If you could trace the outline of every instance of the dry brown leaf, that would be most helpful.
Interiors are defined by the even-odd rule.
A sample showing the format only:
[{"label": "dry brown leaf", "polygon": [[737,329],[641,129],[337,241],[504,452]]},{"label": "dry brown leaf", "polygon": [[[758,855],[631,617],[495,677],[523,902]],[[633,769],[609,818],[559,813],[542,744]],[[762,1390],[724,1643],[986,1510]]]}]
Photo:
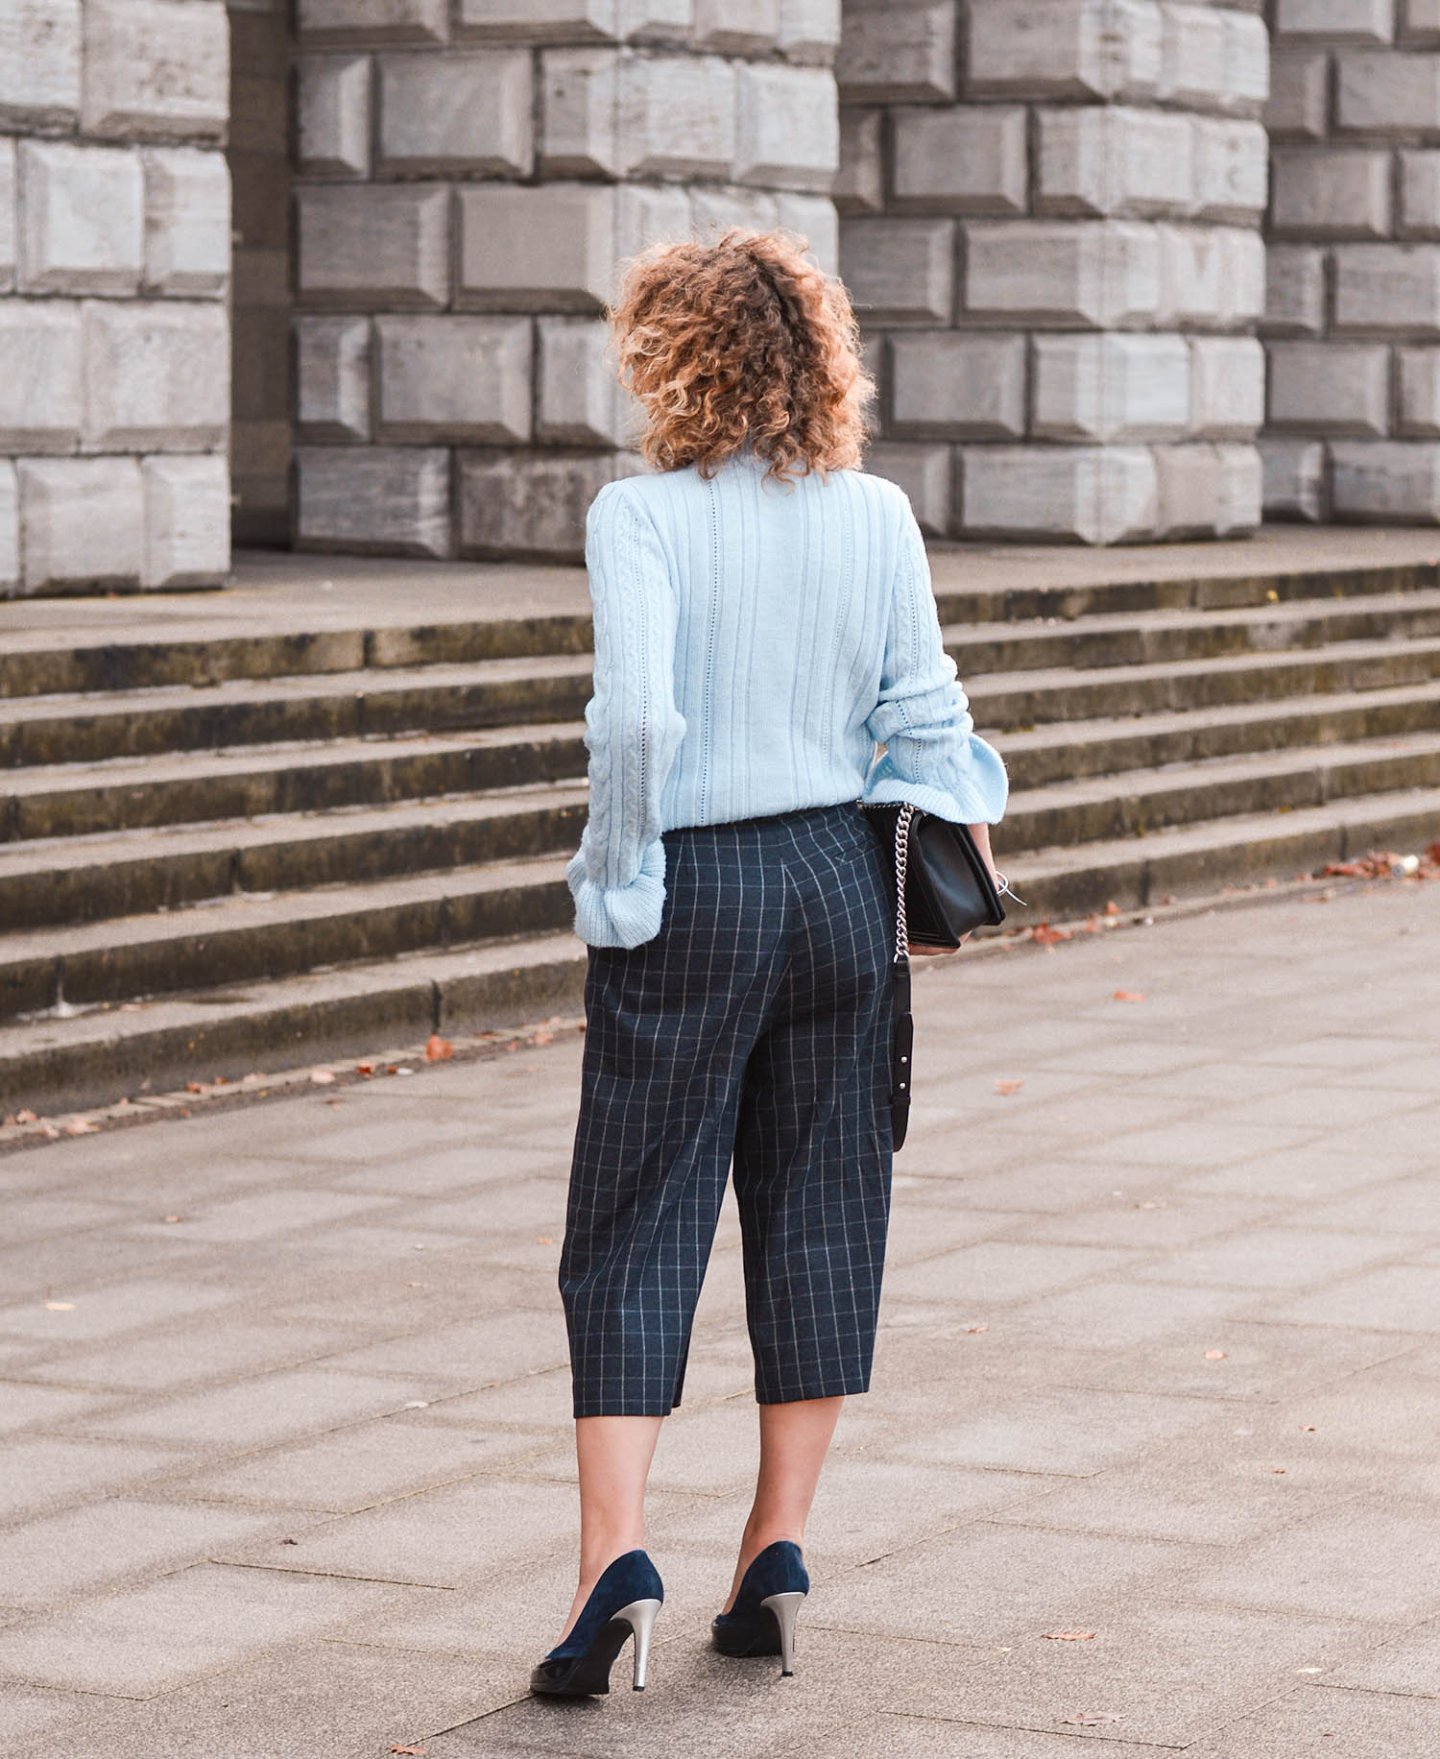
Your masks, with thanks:
[{"label": "dry brown leaf", "polygon": [[332,1084],[336,1079],[335,1074],[332,1070],[324,1069],[315,1069],[310,1072],[310,1079],[312,1083],[320,1085]]},{"label": "dry brown leaf", "polygon": [[1097,1634],[1093,1631],[1054,1631],[1041,1634],[1048,1640],[1067,1641],[1080,1641],[1093,1639]]},{"label": "dry brown leaf", "polygon": [[1054,927],[1047,921],[1042,921],[1032,927],[1030,932],[1032,940],[1037,944],[1048,947],[1070,940],[1073,936],[1072,931]]},{"label": "dry brown leaf", "polygon": [[995,1090],[998,1095],[1007,1097],[1019,1091],[1024,1085],[1024,1078],[1006,1079],[997,1078],[995,1082]]},{"label": "dry brown leaf", "polygon": [[1120,1714],[1108,1712],[1078,1712],[1060,1719],[1063,1723],[1084,1726],[1118,1723],[1124,1719]]},{"label": "dry brown leaf", "polygon": [[537,1236],[536,1243],[544,1245],[553,1245],[554,1241],[553,1237],[547,1236]]},{"label": "dry brown leaf", "polygon": [[395,1745],[390,1748],[390,1754],[395,1755],[409,1755],[424,1756],[427,1752],[426,1748],[414,1746]]},{"label": "dry brown leaf", "polygon": [[990,1328],[988,1322],[978,1322],[965,1327],[965,1331],[967,1335],[976,1335],[986,1333]]},{"label": "dry brown leaf", "polygon": [[37,1113],[25,1107],[14,1114],[14,1123],[24,1125],[34,1124],[39,1121]]},{"label": "dry brown leaf", "polygon": [[182,1216],[179,1214],[168,1214],[163,1217],[164,1223],[174,1224],[182,1221]]},{"label": "dry brown leaf", "polygon": [[93,1133],[98,1133],[98,1127],[86,1118],[76,1117],[68,1121],[64,1126],[65,1133],[72,1136],[78,1136]]},{"label": "dry brown leaf", "polygon": [[45,1302],[46,1310],[54,1312],[68,1312],[75,1310],[75,1303],[66,1301],[49,1300]]},{"label": "dry brown leaf", "polygon": [[203,1092],[203,1087],[201,1083],[193,1081],[187,1081],[185,1085],[185,1090],[187,1093],[196,1094]]},{"label": "dry brown leaf", "polygon": [[548,1045],[554,1041],[555,1034],[551,1031],[542,1029],[534,1033],[531,1038],[532,1044],[538,1046]]},{"label": "dry brown leaf", "polygon": [[1115,900],[1109,900],[1106,904],[1104,913],[1108,916],[1118,916],[1121,912],[1121,908]]},{"label": "dry brown leaf", "polygon": [[1205,1360],[1220,1360],[1227,1359],[1228,1354],[1226,1351],[1218,1349],[1210,1349],[1205,1352]]},{"label": "dry brown leaf", "polygon": [[1140,1003],[1145,1001],[1146,997],[1142,992],[1136,992],[1117,988],[1113,993],[1113,999],[1120,1002],[1131,1003]]},{"label": "dry brown leaf", "polygon": [[454,1055],[453,1043],[437,1034],[432,1034],[427,1041],[424,1052],[425,1060],[430,1062],[450,1060]]},{"label": "dry brown leaf", "polygon": [[355,1067],[358,1074],[367,1079],[373,1077],[375,1070],[374,1065],[370,1063],[358,1063]]}]

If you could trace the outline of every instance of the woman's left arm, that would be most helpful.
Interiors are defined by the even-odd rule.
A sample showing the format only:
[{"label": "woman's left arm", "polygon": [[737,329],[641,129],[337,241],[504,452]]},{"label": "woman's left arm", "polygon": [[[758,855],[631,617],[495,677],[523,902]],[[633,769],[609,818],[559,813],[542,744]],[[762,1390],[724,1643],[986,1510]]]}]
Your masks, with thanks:
[{"label": "woman's left arm", "polygon": [[588,944],[603,947],[635,947],[659,933],[665,898],[665,849],[661,840],[660,797],[687,727],[675,701],[674,660],[678,607],[663,546],[645,509],[621,481],[605,486],[590,507],[586,530],[586,558],[594,618],[594,689],[585,713],[590,792],[589,813],[579,849],[566,868],[566,877],[576,904],[575,930]]}]

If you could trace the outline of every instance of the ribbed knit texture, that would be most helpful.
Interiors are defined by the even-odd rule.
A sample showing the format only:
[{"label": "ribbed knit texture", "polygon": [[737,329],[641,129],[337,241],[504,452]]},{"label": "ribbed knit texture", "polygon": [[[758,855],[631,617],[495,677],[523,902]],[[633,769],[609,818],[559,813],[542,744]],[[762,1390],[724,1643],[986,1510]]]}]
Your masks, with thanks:
[{"label": "ribbed knit texture", "polygon": [[578,936],[596,947],[636,947],[659,933],[665,897],[664,831],[855,800],[907,801],[957,823],[999,822],[1007,800],[1007,775],[998,753],[976,734],[954,661],[944,650],[923,539],[903,490],[858,470],[804,477],[789,488],[764,479],[762,465],[747,453],[726,462],[708,482],[692,468],[607,483],[588,510],[586,552],[595,628],[595,689],[585,711],[590,811],[579,849],[567,867]]}]

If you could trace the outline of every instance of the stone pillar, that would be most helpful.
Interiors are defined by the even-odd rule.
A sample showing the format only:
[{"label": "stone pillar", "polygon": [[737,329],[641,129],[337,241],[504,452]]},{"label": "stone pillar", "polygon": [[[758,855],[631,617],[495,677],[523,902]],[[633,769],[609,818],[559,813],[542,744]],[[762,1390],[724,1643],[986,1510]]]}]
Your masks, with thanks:
[{"label": "stone pillar", "polygon": [[1278,0],[1270,6],[1275,46],[1273,94],[1266,114],[1274,146],[1267,307],[1262,328],[1270,366],[1265,456],[1266,517],[1308,520],[1440,521],[1440,5],[1434,0]]},{"label": "stone pillar", "polygon": [[229,260],[228,176],[221,147],[227,120],[227,26],[223,0],[0,0],[0,595],[107,588],[147,588],[214,583],[228,568]]},{"label": "stone pillar", "polygon": [[838,157],[836,93],[831,65],[840,23],[835,0],[458,0],[301,0],[298,106],[297,543],[307,548],[438,556],[575,558],[587,504],[602,482],[635,466],[625,449],[627,413],[611,381],[599,311],[613,289],[616,261],[647,243],[733,223],[788,226],[809,235],[820,259],[833,268],[836,216],[829,192]]},{"label": "stone pillar", "polygon": [[1266,199],[1266,136],[1259,115],[1268,90],[1267,30],[1256,6],[1120,0],[846,0],[838,73],[842,103],[841,268],[860,309],[883,394],[872,467],[901,481],[933,535],[1102,542],[1243,533],[1259,521],[1263,354],[1253,330],[1264,296],[1264,247],[1257,228]]}]

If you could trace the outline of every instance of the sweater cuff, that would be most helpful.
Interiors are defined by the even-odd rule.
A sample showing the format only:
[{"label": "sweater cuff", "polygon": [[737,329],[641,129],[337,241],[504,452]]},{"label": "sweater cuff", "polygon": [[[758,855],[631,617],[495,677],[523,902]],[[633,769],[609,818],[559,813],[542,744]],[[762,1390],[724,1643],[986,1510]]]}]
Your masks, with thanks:
[{"label": "sweater cuff", "polygon": [[598,947],[633,948],[655,937],[660,931],[665,900],[665,847],[658,838],[643,851],[640,873],[625,885],[604,887],[587,874],[583,849],[573,856],[566,869],[566,879],[576,905],[574,930],[587,944]]},{"label": "sweater cuff", "polygon": [[999,824],[1008,802],[1008,777],[998,753],[978,736],[971,736],[966,768],[947,777],[948,787],[909,780],[899,774],[886,753],[875,765],[867,781],[862,798],[868,802],[888,804],[909,803],[942,819],[961,824],[984,823]]}]

